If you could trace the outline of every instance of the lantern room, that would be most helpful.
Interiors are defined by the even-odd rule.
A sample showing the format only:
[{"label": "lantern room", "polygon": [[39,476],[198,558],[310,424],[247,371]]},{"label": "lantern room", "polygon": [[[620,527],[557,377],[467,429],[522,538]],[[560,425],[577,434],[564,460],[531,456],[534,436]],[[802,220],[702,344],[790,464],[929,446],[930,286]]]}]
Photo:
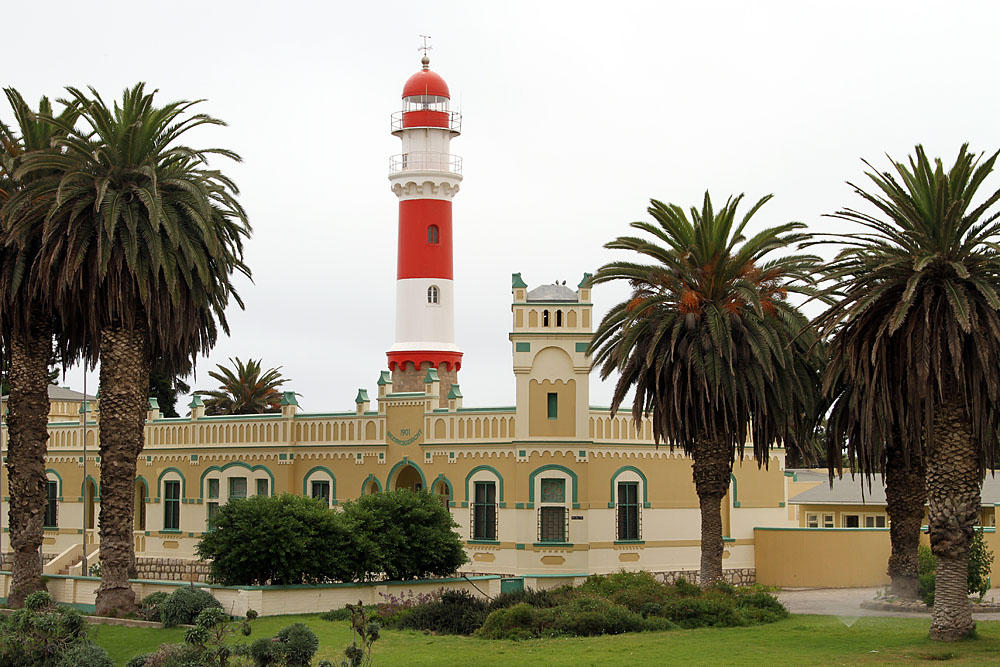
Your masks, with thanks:
[{"label": "lantern room", "polygon": [[423,128],[444,129],[455,135],[459,134],[461,129],[461,114],[450,111],[450,90],[442,77],[429,69],[429,59],[425,56],[422,60],[422,69],[410,77],[404,85],[402,96],[402,110],[392,115],[392,131],[395,135],[404,129]]}]

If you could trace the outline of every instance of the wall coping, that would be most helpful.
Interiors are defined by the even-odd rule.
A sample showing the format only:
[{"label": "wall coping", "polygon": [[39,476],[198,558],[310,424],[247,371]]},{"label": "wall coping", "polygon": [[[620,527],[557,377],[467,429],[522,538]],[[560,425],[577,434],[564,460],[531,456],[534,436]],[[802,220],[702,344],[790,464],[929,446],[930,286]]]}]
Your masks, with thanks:
[{"label": "wall coping", "polygon": [[[468,577],[454,577],[437,579],[393,580],[386,580],[367,582],[346,582],[315,584],[228,586],[203,582],[195,582],[176,580],[164,580],[130,579],[131,583],[152,585],[181,586],[190,586],[208,589],[265,591],[272,590],[276,591],[306,589],[337,588],[365,588],[369,587],[432,584],[438,583],[443,584],[467,581],[479,581],[501,579],[501,575],[477,575]],[[84,581],[100,581],[100,577],[63,574],[44,574],[48,579],[66,579]],[[11,575],[10,571],[0,570],[0,575]],[[553,575],[557,576],[589,576],[587,575]],[[540,576],[554,576],[552,575],[536,575]]]}]

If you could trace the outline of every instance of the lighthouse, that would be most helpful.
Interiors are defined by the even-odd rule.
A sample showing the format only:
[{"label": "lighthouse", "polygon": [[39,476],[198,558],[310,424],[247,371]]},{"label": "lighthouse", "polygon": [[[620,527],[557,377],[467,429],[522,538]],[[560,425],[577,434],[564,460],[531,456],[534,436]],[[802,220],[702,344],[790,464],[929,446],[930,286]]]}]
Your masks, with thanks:
[{"label": "lighthouse", "polygon": [[402,109],[392,114],[392,134],[402,139],[401,153],[391,157],[389,179],[392,190],[399,200],[397,255],[395,341],[387,354],[394,392],[424,391],[426,380],[434,375],[430,370],[434,369],[440,382],[441,404],[446,405],[451,384],[457,384],[457,372],[461,368],[462,354],[455,342],[454,327],[453,225],[452,202],[462,181],[461,158],[450,153],[450,141],[461,133],[461,115],[450,109],[450,93],[444,78],[429,69],[430,60],[424,51],[421,69],[406,80],[402,95]]}]

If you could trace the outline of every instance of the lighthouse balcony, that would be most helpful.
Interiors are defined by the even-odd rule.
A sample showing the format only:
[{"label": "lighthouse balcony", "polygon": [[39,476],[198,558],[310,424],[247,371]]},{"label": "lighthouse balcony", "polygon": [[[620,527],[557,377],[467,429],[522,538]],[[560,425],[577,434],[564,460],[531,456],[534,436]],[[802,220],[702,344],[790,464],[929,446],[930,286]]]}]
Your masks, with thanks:
[{"label": "lighthouse balcony", "polygon": [[414,171],[425,171],[458,174],[462,174],[462,158],[456,155],[436,152],[411,152],[390,156],[390,174]]},{"label": "lighthouse balcony", "polygon": [[447,130],[455,134],[461,134],[462,116],[459,112],[436,109],[429,105],[423,105],[423,108],[404,109],[393,113],[391,119],[391,130],[394,136],[406,129],[426,128]]}]

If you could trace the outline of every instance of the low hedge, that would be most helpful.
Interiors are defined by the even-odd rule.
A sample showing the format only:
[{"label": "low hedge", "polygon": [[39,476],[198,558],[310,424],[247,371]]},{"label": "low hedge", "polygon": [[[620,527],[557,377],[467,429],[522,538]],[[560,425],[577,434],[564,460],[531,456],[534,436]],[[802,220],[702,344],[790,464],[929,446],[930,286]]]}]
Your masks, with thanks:
[{"label": "low hedge", "polygon": [[[389,602],[378,605],[379,614],[386,627],[421,630],[441,634],[472,634],[489,639],[523,639],[557,636],[587,636],[684,628],[748,626],[774,622],[787,617],[788,612],[774,596],[758,587],[736,588],[727,584],[720,584],[704,590],[683,580],[668,586],[658,581],[648,572],[623,572],[591,576],[579,587],[566,586],[542,591],[529,589],[500,595],[487,602],[466,591],[446,591],[427,596],[427,600],[390,596]],[[345,618],[344,614],[334,611],[323,615],[331,620]]]}]

